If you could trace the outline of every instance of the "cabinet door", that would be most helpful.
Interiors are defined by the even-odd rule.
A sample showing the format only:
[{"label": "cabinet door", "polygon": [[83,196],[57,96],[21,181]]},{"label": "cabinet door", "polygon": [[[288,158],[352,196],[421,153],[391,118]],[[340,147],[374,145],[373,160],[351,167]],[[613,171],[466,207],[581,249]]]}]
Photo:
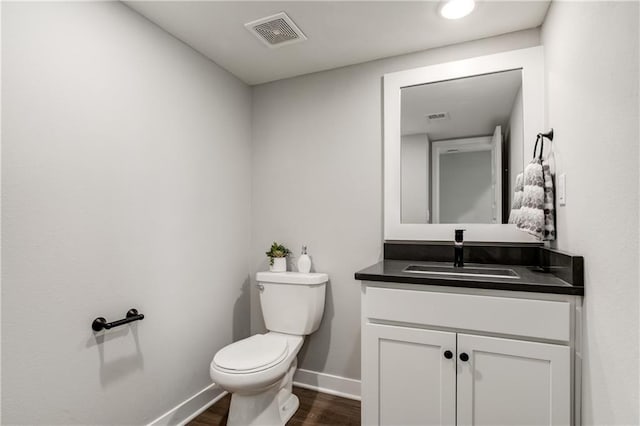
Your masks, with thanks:
[{"label": "cabinet door", "polygon": [[[373,324],[367,324],[364,329],[363,360],[363,425],[403,426],[416,425],[455,425],[456,333]],[[453,358],[447,359],[444,355],[445,351],[451,351]]]},{"label": "cabinet door", "polygon": [[[568,425],[570,421],[570,399],[571,395],[570,368],[570,349],[566,346],[521,341],[515,340],[458,334],[458,372],[457,413],[458,425],[489,425],[493,426],[546,425]],[[468,355],[468,361],[462,361],[460,357],[463,353]]]}]

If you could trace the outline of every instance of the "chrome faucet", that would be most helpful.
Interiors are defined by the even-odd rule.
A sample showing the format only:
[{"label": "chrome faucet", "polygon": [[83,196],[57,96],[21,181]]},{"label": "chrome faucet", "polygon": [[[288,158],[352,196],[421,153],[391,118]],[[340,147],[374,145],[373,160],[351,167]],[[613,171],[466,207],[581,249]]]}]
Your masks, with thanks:
[{"label": "chrome faucet", "polygon": [[454,256],[454,267],[464,267],[463,242],[463,235],[464,229],[455,229],[454,251],[455,249]]}]

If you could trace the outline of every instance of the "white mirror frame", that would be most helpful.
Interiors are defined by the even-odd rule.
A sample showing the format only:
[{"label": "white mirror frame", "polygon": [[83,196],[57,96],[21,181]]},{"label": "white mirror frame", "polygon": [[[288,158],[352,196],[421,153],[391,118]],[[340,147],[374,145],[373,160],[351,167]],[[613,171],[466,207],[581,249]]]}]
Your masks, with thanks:
[{"label": "white mirror frame", "polygon": [[455,229],[466,229],[465,240],[481,242],[539,242],[534,237],[510,224],[401,224],[401,88],[406,87],[516,69],[522,69],[524,164],[528,163],[537,133],[546,131],[544,127],[544,63],[543,46],[530,48],[512,51],[386,74],[383,79],[384,93],[384,240],[413,241],[417,240],[436,241],[453,241]]}]

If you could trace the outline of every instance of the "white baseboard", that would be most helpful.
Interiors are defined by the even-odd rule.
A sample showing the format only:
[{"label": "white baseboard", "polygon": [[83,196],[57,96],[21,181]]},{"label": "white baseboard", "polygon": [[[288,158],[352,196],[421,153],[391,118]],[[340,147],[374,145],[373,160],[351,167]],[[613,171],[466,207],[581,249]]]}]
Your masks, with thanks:
[{"label": "white baseboard", "polygon": [[[184,425],[195,418],[226,395],[227,392],[212,384],[202,390],[176,406],[150,423],[149,426],[180,426]],[[297,369],[295,373],[293,382],[295,386],[342,397],[356,400],[360,400],[360,381],[358,380],[302,369]]]},{"label": "white baseboard", "polygon": [[226,395],[227,392],[212,384],[202,390],[176,406],[150,423],[149,426],[167,426],[184,425],[195,418]]},{"label": "white baseboard", "polygon": [[361,400],[361,382],[358,380],[302,369],[297,369],[294,375],[293,384],[296,386],[313,390],[350,399]]}]

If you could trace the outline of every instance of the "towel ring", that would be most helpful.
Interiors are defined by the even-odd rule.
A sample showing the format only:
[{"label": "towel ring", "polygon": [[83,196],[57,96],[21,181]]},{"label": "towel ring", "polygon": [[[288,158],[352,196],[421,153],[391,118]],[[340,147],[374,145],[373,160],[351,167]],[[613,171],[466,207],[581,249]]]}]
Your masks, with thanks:
[{"label": "towel ring", "polygon": [[553,141],[554,137],[554,131],[552,127],[547,133],[538,133],[538,135],[537,136],[549,139],[551,141]]}]

